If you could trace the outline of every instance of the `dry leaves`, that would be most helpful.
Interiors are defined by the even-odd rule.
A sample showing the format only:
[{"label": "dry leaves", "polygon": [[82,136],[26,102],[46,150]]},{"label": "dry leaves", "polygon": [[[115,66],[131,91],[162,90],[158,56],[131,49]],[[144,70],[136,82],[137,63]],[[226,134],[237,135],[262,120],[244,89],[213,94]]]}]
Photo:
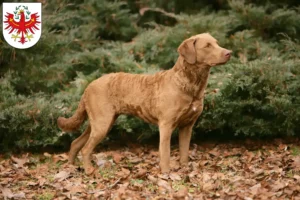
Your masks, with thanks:
[{"label": "dry leaves", "polygon": [[178,162],[179,158],[178,148],[173,148],[171,161],[172,171],[166,174],[161,174],[158,165],[158,154],[155,148],[135,145],[128,149],[121,147],[117,150],[102,151],[93,155],[93,160],[98,169],[93,176],[86,176],[81,168],[80,158],[75,167],[67,164],[67,154],[52,154],[46,153],[36,156],[28,154],[11,156],[11,159],[0,159],[0,199],[179,199],[242,199],[246,200],[257,199],[300,199],[300,149],[299,144],[289,144],[279,140],[270,143],[247,140],[243,142],[220,143],[219,144],[207,142],[191,145],[189,166],[181,167]]},{"label": "dry leaves", "polygon": [[70,172],[65,171],[61,171],[55,175],[54,178],[55,181],[60,182],[68,178],[70,174]]}]

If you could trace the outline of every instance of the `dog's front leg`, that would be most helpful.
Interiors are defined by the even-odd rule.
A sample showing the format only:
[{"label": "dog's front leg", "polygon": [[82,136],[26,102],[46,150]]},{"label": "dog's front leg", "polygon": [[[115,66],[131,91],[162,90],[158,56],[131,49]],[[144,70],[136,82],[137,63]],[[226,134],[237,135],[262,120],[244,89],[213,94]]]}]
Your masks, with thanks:
[{"label": "dog's front leg", "polygon": [[174,129],[174,126],[173,126],[169,124],[161,124],[160,126],[159,124],[160,138],[159,148],[160,162],[161,173],[169,172],[170,168],[170,146],[171,136]]},{"label": "dog's front leg", "polygon": [[179,128],[179,144],[180,158],[180,162],[182,165],[186,165],[188,164],[189,148],[192,132],[192,130],[194,123]]}]

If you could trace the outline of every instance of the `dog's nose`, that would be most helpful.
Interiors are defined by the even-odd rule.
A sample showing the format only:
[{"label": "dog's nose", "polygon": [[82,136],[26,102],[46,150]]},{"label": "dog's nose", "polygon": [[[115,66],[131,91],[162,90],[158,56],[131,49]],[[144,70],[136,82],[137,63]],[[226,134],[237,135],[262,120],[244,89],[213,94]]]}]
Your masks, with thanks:
[{"label": "dog's nose", "polygon": [[232,51],[230,50],[226,50],[225,53],[225,57],[227,58],[231,57],[231,55]]}]

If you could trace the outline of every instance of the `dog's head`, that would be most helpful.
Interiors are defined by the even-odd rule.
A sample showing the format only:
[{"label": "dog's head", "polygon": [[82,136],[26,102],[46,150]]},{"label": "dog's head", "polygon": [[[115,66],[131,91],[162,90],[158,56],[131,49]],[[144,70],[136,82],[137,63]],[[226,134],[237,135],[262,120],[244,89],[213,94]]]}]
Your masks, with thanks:
[{"label": "dog's head", "polygon": [[187,63],[191,64],[195,64],[197,63],[202,64],[206,64],[210,66],[213,66],[226,63],[230,58],[231,56],[231,51],[226,49],[219,46],[217,40],[207,33],[202,33],[204,34],[199,34],[191,37],[182,42],[178,49],[179,54],[184,58]]}]

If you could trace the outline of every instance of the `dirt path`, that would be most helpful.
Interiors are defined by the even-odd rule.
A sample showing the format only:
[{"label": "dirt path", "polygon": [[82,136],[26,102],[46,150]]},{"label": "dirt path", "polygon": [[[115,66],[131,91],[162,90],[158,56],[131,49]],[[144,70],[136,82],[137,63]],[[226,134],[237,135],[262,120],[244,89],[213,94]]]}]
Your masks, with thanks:
[{"label": "dirt path", "polygon": [[262,142],[246,141],[242,143],[219,143],[207,142],[199,144],[192,144],[190,150],[190,161],[188,167],[181,168],[178,162],[178,147],[172,147],[172,160],[171,164],[172,170],[169,174],[160,174],[158,166],[158,154],[156,148],[145,146],[131,145],[114,150],[106,150],[93,155],[94,164],[98,167],[93,176],[85,176],[81,167],[80,156],[76,166],[66,164],[67,154],[47,154],[39,155],[25,154],[11,157],[5,160],[3,155],[0,162],[0,188],[2,192],[0,199],[39,199],[43,200],[52,199],[242,199],[246,200],[257,199],[300,199],[300,148],[297,141],[293,144],[284,142],[280,140],[275,140],[271,142]]}]

